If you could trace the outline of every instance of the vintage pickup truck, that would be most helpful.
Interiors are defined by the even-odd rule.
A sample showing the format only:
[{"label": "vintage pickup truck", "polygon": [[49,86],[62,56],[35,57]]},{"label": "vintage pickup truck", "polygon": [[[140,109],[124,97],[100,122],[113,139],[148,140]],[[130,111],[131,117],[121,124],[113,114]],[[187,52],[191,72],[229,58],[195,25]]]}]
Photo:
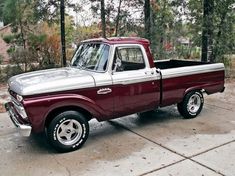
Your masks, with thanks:
[{"label": "vintage pickup truck", "polygon": [[32,130],[34,133],[45,132],[50,144],[56,149],[61,152],[66,152],[75,150],[82,146],[88,138],[89,130],[89,120],[95,118],[99,121],[103,121],[131,114],[153,110],[160,107],[177,104],[178,110],[181,115],[186,118],[194,118],[201,112],[204,102],[203,93],[211,94],[224,91],[224,66],[221,62],[212,64],[193,61],[169,60],[164,60],[154,61],[153,57],[151,53],[148,40],[141,38],[115,38],[101,39],[92,39],[81,42],[73,57],[69,67],[37,71],[23,74],[15,76],[9,79],[8,83],[11,100],[5,106],[13,123],[18,127],[24,136],[29,136]]}]

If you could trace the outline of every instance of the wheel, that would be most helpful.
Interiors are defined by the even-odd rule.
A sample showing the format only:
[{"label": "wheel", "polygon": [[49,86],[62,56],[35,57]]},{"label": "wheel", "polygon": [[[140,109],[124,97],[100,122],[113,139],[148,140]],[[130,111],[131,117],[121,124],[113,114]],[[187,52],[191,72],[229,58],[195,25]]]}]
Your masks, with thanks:
[{"label": "wheel", "polygon": [[199,91],[192,91],[188,93],[187,93],[184,98],[182,102],[177,104],[177,107],[179,112],[183,117],[188,119],[193,118],[195,118],[201,111],[203,107],[204,101],[202,93]]},{"label": "wheel", "polygon": [[76,111],[65,111],[56,116],[50,123],[46,132],[50,143],[57,151],[62,152],[66,152],[73,151],[79,148],[84,144],[88,137],[89,131],[89,126],[88,122],[84,116],[80,113]]}]

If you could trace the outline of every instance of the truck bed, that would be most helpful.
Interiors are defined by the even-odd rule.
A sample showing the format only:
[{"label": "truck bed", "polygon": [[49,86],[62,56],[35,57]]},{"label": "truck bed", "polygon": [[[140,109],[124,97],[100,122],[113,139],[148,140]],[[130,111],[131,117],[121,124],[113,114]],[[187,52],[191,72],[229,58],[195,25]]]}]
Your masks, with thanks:
[{"label": "truck bed", "polygon": [[154,61],[155,66],[156,68],[165,69],[175,68],[189,66],[195,66],[202,65],[211,64],[207,62],[192,61],[176,60],[160,60],[158,61]]},{"label": "truck bed", "polygon": [[185,94],[188,90],[193,89],[205,90],[206,93],[210,94],[218,92],[222,92],[224,89],[224,65],[221,63],[213,63],[193,61],[173,60],[161,60],[159,61],[154,61],[155,67],[160,69],[161,77],[161,93],[162,91],[161,100],[161,106],[165,106],[181,102]]}]

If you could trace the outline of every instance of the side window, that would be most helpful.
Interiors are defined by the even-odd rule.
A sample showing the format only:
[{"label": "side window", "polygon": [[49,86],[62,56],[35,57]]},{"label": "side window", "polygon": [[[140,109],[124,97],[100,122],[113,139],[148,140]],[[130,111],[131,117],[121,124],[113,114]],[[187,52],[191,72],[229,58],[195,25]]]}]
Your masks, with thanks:
[{"label": "side window", "polygon": [[114,63],[113,68],[115,68],[115,64],[117,60],[118,60],[120,64],[118,66],[116,69],[116,71],[125,71],[136,70],[145,68],[145,65],[143,55],[141,49],[138,47],[132,47],[134,48],[126,47],[118,47],[115,52]]}]

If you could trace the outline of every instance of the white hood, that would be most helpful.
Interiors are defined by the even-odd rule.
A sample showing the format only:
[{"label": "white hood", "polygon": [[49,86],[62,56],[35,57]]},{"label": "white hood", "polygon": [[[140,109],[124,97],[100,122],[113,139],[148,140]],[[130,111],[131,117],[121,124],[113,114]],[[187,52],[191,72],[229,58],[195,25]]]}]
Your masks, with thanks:
[{"label": "white hood", "polygon": [[95,83],[93,77],[86,72],[85,71],[70,67],[64,67],[66,68],[49,69],[40,71],[36,71],[22,74],[14,76],[13,77],[9,79],[8,84],[10,89],[20,95],[30,95],[37,94],[54,92],[61,91],[77,89],[90,87],[94,87]]}]

